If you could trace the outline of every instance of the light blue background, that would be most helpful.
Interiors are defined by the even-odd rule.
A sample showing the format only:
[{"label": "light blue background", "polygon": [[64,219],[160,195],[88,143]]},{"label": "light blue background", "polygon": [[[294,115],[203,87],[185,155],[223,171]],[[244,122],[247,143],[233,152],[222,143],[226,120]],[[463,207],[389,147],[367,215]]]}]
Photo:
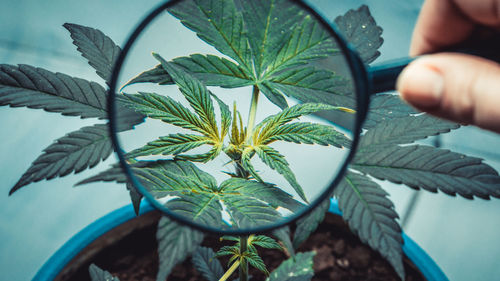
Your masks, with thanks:
[{"label": "light blue background", "polygon": [[[8,198],[8,192],[37,156],[54,140],[85,125],[95,124],[94,120],[85,120],[31,109],[0,107],[1,129],[0,137],[2,161],[0,165],[0,280],[30,280],[45,261],[70,237],[90,223],[110,211],[129,203],[128,193],[121,186],[110,184],[95,184],[72,188],[74,183],[95,173],[115,161],[114,157],[99,165],[98,169],[49,181],[44,181],[27,186]],[[139,18],[160,1],[116,1],[64,1],[60,0],[42,1],[26,1],[3,0],[0,12],[0,63],[15,64],[29,64],[96,81],[101,81],[84,59],[77,53],[68,32],[61,26],[66,21],[99,28],[120,45]],[[421,191],[416,208],[404,230],[434,258],[451,280],[465,281],[474,280],[493,280],[500,275],[498,260],[500,249],[498,242],[500,201],[469,200]],[[336,15],[365,3],[370,6],[373,15],[384,30],[383,35],[385,42],[381,49],[382,55],[377,62],[405,56],[410,42],[411,32],[422,1],[376,0],[357,1],[349,0],[316,0],[329,14]],[[443,147],[485,158],[487,163],[500,170],[500,137],[468,126],[442,137]],[[389,191],[399,213],[403,214],[413,192],[405,187],[382,182],[383,186]]]}]

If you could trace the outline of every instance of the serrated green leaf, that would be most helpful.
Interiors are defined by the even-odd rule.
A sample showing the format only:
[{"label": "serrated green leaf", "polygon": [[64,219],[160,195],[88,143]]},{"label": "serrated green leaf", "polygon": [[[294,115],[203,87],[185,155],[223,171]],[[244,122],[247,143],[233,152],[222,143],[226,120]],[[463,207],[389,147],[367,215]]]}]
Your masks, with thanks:
[{"label": "serrated green leaf", "polygon": [[253,166],[250,159],[252,158],[255,153],[255,151],[253,147],[248,147],[243,150],[243,151],[241,155],[241,164],[244,169],[256,180],[262,183],[264,183],[263,179],[262,179]]},{"label": "serrated green leaf", "polygon": [[107,110],[106,105],[107,101],[105,89],[97,83],[88,81],[78,78],[71,77],[61,73],[54,73],[47,70],[26,65],[13,66],[9,65],[0,65],[0,106],[8,105],[12,107],[25,107],[60,113],[67,116],[79,116],[82,118],[92,118],[107,119]]},{"label": "serrated green leaf", "polygon": [[275,141],[285,141],[300,144],[317,144],[325,146],[331,145],[338,148],[350,147],[351,142],[345,134],[339,132],[331,126],[306,122],[296,122],[298,123],[285,124],[276,128],[268,138],[260,141],[262,144],[267,145]]},{"label": "serrated green leaf", "polygon": [[301,198],[306,202],[308,202],[306,197],[302,188],[297,181],[295,175],[289,167],[288,163],[284,157],[276,150],[268,146],[260,145],[258,146],[253,146],[256,153],[263,162],[272,169],[275,170],[283,176],[289,183],[294,189]]},{"label": "serrated green leaf", "polygon": [[170,13],[180,20],[183,25],[197,33],[198,37],[224,54],[235,60],[244,70],[247,74],[251,75],[252,64],[250,61],[250,51],[241,13],[235,7],[233,0],[192,0],[190,1],[181,1],[169,9]]},{"label": "serrated green leaf", "polygon": [[400,99],[399,95],[387,94],[379,94],[377,95],[372,95],[368,112],[367,118],[363,124],[363,128],[369,129],[382,122],[389,121],[395,118],[405,117],[417,113],[414,109]]},{"label": "serrated green leaf", "polygon": [[326,200],[316,207],[313,211],[297,221],[296,225],[297,225],[294,235],[293,240],[293,247],[296,249],[316,230],[319,224],[323,221],[325,214],[328,210],[330,205],[330,200],[329,196]]},{"label": "serrated green leaf", "polygon": [[428,146],[417,145],[405,146],[388,145],[375,150],[364,150],[356,155],[351,168],[373,176],[379,179],[385,179],[397,183],[402,183],[414,189],[422,188],[432,192],[439,190],[450,195],[458,194],[471,200],[474,196],[488,200],[490,196],[500,197],[500,177],[495,170],[480,159]]},{"label": "serrated green leaf", "polygon": [[205,163],[214,159],[221,153],[223,147],[219,144],[212,146],[212,148],[207,152],[202,154],[190,155],[183,154],[181,155],[177,155],[176,158],[180,160],[189,161]]},{"label": "serrated green leaf", "polygon": [[269,64],[267,67],[266,74],[270,75],[290,68],[308,64],[315,60],[331,56],[339,52],[333,38],[331,37],[329,32],[322,26],[320,22],[311,15],[304,16],[299,16],[301,18],[292,29],[293,30],[289,37],[282,41],[286,43],[281,46],[275,57],[270,57]]},{"label": "serrated green leaf", "polygon": [[298,253],[296,256],[285,261],[275,270],[270,274],[266,281],[310,281],[314,274],[313,267],[313,258],[316,252],[312,252]]},{"label": "serrated green leaf", "polygon": [[178,195],[178,197],[171,200],[165,204],[168,209],[179,215],[184,217],[188,220],[196,223],[215,228],[221,228],[223,223],[221,214],[222,208],[219,202],[219,196],[215,193],[183,193]]},{"label": "serrated green leaf", "polygon": [[40,181],[44,179],[49,180],[58,177],[63,177],[73,172],[78,173],[88,168],[92,168],[102,161],[108,158],[112,151],[112,146],[108,130],[108,126],[104,124],[99,124],[92,126],[84,127],[76,131],[70,133],[63,137],[58,139],[44,150],[41,156],[39,156],[16,184],[8,193],[11,194],[22,187],[31,183]]},{"label": "serrated green leaf", "polygon": [[148,143],[144,146],[140,148],[134,150],[126,154],[126,158],[133,158],[141,156],[156,155],[176,155],[193,149],[205,144],[210,144],[211,140],[205,136],[201,136],[188,134],[170,134],[170,135],[161,137],[154,141]]},{"label": "serrated green leaf", "polygon": [[[225,88],[233,88],[247,86],[252,84],[252,80],[242,68],[234,63],[224,58],[211,55],[194,54],[186,57],[179,57],[172,60],[171,63],[185,70],[208,86],[219,86]],[[165,71],[161,65],[158,65],[153,68],[143,72],[134,77],[123,86],[122,88],[135,83],[157,83],[161,85],[170,84],[174,83],[171,76]]]},{"label": "serrated green leaf", "polygon": [[278,114],[272,115],[266,118],[260,123],[256,126],[254,131],[253,138],[253,143],[257,145],[261,144],[263,141],[268,139],[274,135],[277,130],[283,125],[292,121],[304,115],[307,115],[321,111],[334,110],[340,109],[338,107],[321,103],[303,103],[287,108],[283,110]]},{"label": "serrated green leaf", "polygon": [[264,262],[257,253],[251,252],[246,252],[244,255],[245,260],[252,266],[267,275],[270,273],[267,270]]},{"label": "serrated green leaf", "polygon": [[257,85],[260,90],[265,96],[266,98],[274,104],[278,106],[279,108],[284,109],[288,107],[288,103],[283,94],[274,87],[270,82],[266,80]]},{"label": "serrated green leaf", "polygon": [[130,108],[151,118],[158,119],[170,124],[204,134],[209,134],[206,128],[202,125],[202,121],[193,113],[183,106],[183,105],[169,97],[164,96],[153,93],[140,93],[138,94],[124,94],[121,99],[121,103]]},{"label": "serrated green leaf", "polygon": [[83,57],[87,59],[89,64],[95,69],[97,74],[109,84],[113,68],[116,60],[120,54],[121,50],[111,39],[100,31],[96,29],[85,26],[70,23],[66,23],[63,25],[70,33],[74,44]]},{"label": "serrated green leaf", "polygon": [[214,252],[211,248],[203,247],[199,247],[194,253],[192,257],[192,262],[195,267],[203,276],[203,277],[209,281],[217,281],[221,278],[224,273],[224,271],[220,263],[217,259]]},{"label": "serrated green leaf", "polygon": [[128,181],[126,184],[126,187],[129,192],[130,197],[131,199],[135,214],[138,216],[139,216],[140,212],[140,204],[143,197],[143,195],[139,193],[135,187],[131,184]]},{"label": "serrated green leaf", "polygon": [[218,128],[215,120],[215,116],[213,104],[210,93],[206,87],[198,80],[173,64],[167,62],[159,54],[153,54],[154,57],[161,62],[163,68],[168,72],[187,100],[199,117],[209,133],[211,133],[214,138],[219,138]]},{"label": "serrated green leaf", "polygon": [[[229,255],[233,256],[234,255],[239,255],[239,246],[224,246],[216,253],[216,257],[220,257]],[[239,242],[239,238],[237,241]]]},{"label": "serrated green leaf", "polygon": [[239,195],[234,195],[230,193],[225,193],[222,199],[227,208],[227,210],[233,221],[239,228],[249,228],[272,224],[282,219],[280,214],[273,208],[257,199],[246,197]]},{"label": "serrated green leaf", "polygon": [[280,206],[289,210],[295,212],[305,207],[303,204],[297,201],[289,194],[273,185],[240,178],[232,178],[227,180],[226,180],[220,184],[220,192],[225,193],[230,193],[234,195],[239,195],[243,197],[249,197],[254,198],[271,205],[271,206],[276,208]]},{"label": "serrated green leaf", "polygon": [[436,118],[426,114],[422,114],[417,116],[410,116],[399,118],[395,118],[388,121],[378,123],[377,125],[371,128],[361,138],[359,146],[359,150],[375,150],[376,146],[383,145],[407,144],[427,137],[449,132],[454,129],[458,129],[460,125],[451,122]]},{"label": "serrated green leaf", "polygon": [[[216,190],[217,184],[213,176],[197,168],[194,164],[185,161],[167,160],[159,160],[157,161],[139,161],[129,165],[133,173],[138,179],[144,187],[154,195],[161,197],[167,195],[175,195],[181,192],[191,192],[193,189],[197,191]],[[101,181],[114,181],[120,183],[124,183],[128,180],[119,165],[114,165],[113,167],[94,176],[79,182],[78,185]]]},{"label": "serrated green leaf", "polygon": [[231,113],[229,109],[229,106],[226,104],[215,95],[211,92],[211,97],[216,101],[219,107],[221,116],[221,127],[220,138],[222,142],[227,134],[228,134],[229,128],[231,125]]},{"label": "serrated green leaf", "polygon": [[204,236],[203,233],[197,231],[189,227],[180,225],[172,221],[165,216],[160,219],[156,236],[158,242],[159,264],[159,269],[156,280],[161,281],[166,279],[174,266],[183,261],[197,249],[203,240]]},{"label": "serrated green leaf", "polygon": [[119,278],[112,276],[108,271],[104,271],[94,264],[91,264],[89,267],[89,274],[92,281],[119,281]]},{"label": "serrated green leaf", "polygon": [[256,235],[249,241],[252,245],[257,246],[268,249],[276,249],[281,250],[282,248],[280,244],[278,243],[272,238],[268,236],[262,235]]},{"label": "serrated green leaf", "polygon": [[273,92],[279,92],[285,95],[299,100],[305,102],[323,103],[337,106],[341,106],[356,109],[356,101],[352,85],[352,78],[348,77],[344,78],[328,70],[325,70],[310,66],[304,67],[294,68],[277,73],[268,77],[267,86],[273,89]]},{"label": "serrated green leaf", "polygon": [[388,194],[377,184],[364,175],[348,172],[333,192],[338,199],[339,207],[342,211],[342,216],[349,225],[351,229],[362,241],[381,254],[393,267],[400,278],[404,280],[404,274],[402,246],[403,240],[401,234],[401,229],[396,220],[398,216],[394,209],[393,203],[387,198]]},{"label": "serrated green leaf", "polygon": [[294,257],[295,255],[295,251],[290,236],[290,228],[287,226],[280,228],[273,231],[272,234],[282,243],[284,247],[290,256]]},{"label": "serrated green leaf", "polygon": [[350,10],[345,14],[336,18],[335,22],[340,32],[344,37],[356,50],[360,55],[363,61],[368,64],[375,60],[381,54],[378,50],[383,43],[383,39],[381,36],[382,32],[382,28],[377,25],[369,10],[368,6],[363,5],[356,10]]}]

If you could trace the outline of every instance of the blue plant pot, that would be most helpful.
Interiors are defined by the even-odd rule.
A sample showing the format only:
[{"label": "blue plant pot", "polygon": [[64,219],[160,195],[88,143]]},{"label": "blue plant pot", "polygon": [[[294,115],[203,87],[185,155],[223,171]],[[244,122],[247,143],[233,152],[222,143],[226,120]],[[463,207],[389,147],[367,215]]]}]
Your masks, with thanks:
[{"label": "blue plant pot", "polygon": [[[52,281],[67,264],[81,251],[87,246],[99,237],[116,227],[136,217],[132,205],[128,205],[114,211],[97,220],[79,232],[68,241],[53,255],[49,259],[36,274],[32,281]],[[403,233],[404,244],[403,251],[408,258],[414,263],[428,281],[448,281],[448,279],[442,271],[437,265],[413,240]],[[341,215],[341,212],[336,201],[332,199],[329,211],[334,214]],[[154,210],[152,206],[145,201],[141,205],[141,215]]]}]

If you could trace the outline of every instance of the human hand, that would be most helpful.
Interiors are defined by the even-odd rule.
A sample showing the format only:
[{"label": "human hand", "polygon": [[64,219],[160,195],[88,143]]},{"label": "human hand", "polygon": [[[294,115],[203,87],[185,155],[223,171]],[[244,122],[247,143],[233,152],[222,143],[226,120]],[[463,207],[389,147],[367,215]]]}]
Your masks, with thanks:
[{"label": "human hand", "polygon": [[[401,74],[398,80],[397,89],[401,94],[402,98],[417,108],[437,116],[461,123],[471,124],[500,133],[500,65],[495,62],[469,55],[454,53],[438,53],[440,54],[425,55],[411,63]],[[469,38],[479,25],[498,29],[500,25],[500,0],[426,0],[423,6],[414,31],[410,51],[410,55],[414,56],[438,51],[446,47],[457,44]]]}]

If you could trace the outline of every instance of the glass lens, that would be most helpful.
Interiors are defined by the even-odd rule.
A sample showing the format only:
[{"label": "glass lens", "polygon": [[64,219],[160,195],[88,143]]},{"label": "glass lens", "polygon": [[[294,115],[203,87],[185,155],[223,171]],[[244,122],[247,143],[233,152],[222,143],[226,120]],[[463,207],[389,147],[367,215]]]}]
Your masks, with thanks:
[{"label": "glass lens", "polygon": [[[284,224],[296,218],[331,193],[334,181],[345,166],[350,151],[357,115],[357,107],[350,65],[344,57],[342,47],[329,25],[314,12],[296,1],[238,0],[185,0],[172,3],[149,23],[134,42],[126,56],[119,73],[115,107],[120,149],[131,174],[132,186],[169,215],[205,230],[224,232],[253,232]],[[144,115],[144,121],[131,129],[129,119]]]}]

